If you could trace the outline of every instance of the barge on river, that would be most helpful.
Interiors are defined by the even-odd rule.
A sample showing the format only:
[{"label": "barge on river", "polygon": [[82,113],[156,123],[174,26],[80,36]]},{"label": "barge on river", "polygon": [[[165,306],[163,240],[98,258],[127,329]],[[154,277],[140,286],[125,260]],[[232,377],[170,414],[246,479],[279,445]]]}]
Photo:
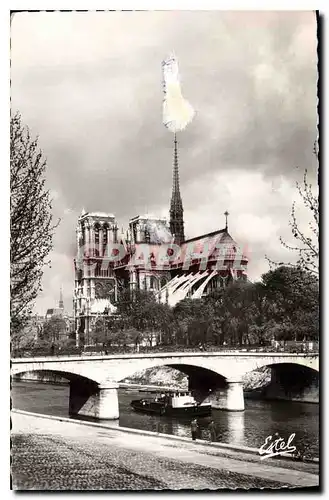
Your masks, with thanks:
[{"label": "barge on river", "polygon": [[[176,391],[172,392],[166,392],[156,393],[155,398],[144,398],[131,401],[132,408],[136,411],[150,414],[154,414],[170,416],[178,416],[197,417],[209,416],[211,413],[211,403],[198,403],[189,391]],[[147,391],[151,393],[155,391]]]}]

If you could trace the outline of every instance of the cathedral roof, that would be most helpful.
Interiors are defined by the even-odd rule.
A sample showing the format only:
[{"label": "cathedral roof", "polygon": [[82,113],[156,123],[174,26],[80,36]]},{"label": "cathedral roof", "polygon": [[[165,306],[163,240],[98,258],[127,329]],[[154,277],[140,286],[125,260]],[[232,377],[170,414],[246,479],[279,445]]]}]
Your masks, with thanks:
[{"label": "cathedral roof", "polygon": [[219,234],[227,233],[227,234],[231,239],[231,237],[227,231],[226,229],[223,229],[219,230],[208,233],[191,238],[184,241],[184,243],[188,243],[189,242],[203,239],[209,237],[215,236]]},{"label": "cathedral roof", "polygon": [[49,308],[51,309],[47,309],[46,316],[46,317],[59,316],[63,316],[64,311],[63,310],[62,308]]},{"label": "cathedral roof", "polygon": [[[172,262],[172,265],[179,266],[185,262],[191,254],[192,262],[201,259],[203,255],[210,261],[225,260],[233,261],[236,259],[248,262],[247,256],[243,254],[241,256],[241,250],[238,245],[229,234],[226,229],[222,229],[189,239],[180,245],[181,250],[176,260]],[[193,259],[192,254],[202,254],[199,256],[195,256]]]}]

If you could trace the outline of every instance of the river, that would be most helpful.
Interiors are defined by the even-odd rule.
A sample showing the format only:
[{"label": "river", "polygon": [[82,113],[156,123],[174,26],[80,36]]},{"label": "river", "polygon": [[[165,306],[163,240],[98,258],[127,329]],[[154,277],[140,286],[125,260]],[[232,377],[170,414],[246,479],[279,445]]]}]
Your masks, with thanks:
[{"label": "river", "polygon": [[[216,424],[217,440],[221,442],[258,448],[263,444],[267,436],[277,434],[287,440],[291,434],[296,433],[292,444],[296,446],[297,451],[302,451],[313,457],[319,457],[319,404],[282,401],[269,401],[251,400],[245,399],[245,412],[229,412],[217,410],[212,410],[212,418]],[[69,387],[65,385],[56,385],[34,382],[16,382],[12,383],[12,404],[13,408],[39,413],[68,417],[69,399]],[[191,437],[190,422],[185,420],[135,413],[130,406],[130,400],[141,398],[142,394],[135,390],[119,389],[119,405],[120,417],[119,422],[107,421],[110,425],[126,427],[181,436]],[[209,439],[208,428],[210,417],[199,419],[201,439]]]}]

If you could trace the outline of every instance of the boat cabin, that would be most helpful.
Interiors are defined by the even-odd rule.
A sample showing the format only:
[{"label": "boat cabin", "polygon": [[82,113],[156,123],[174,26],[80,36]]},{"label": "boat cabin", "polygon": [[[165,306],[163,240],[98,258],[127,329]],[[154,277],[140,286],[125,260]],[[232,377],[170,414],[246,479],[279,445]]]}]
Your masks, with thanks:
[{"label": "boat cabin", "polygon": [[177,392],[173,393],[168,394],[168,401],[172,408],[176,408],[184,406],[193,405],[197,404],[196,403],[195,398],[192,396],[191,392]]},{"label": "boat cabin", "polygon": [[131,402],[131,406],[137,411],[142,411],[150,413],[157,413],[161,415],[186,416],[208,416],[211,412],[211,403],[198,403],[195,399],[190,391],[183,391],[167,390],[161,389],[163,390],[140,390],[140,392],[145,392],[154,394],[154,398],[135,400]]},{"label": "boat cabin", "polygon": [[195,399],[190,391],[163,391],[159,392],[155,391],[146,391],[154,394],[155,392],[154,402],[159,403],[163,403],[170,406],[174,408],[191,405],[195,405],[196,403]]}]

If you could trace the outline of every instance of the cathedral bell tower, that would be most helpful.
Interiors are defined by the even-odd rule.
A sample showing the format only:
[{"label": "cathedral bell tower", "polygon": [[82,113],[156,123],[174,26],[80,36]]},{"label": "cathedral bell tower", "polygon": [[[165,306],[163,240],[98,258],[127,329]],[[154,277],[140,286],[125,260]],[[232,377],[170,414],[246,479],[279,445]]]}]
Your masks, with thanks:
[{"label": "cathedral bell tower", "polygon": [[113,303],[116,299],[116,281],[113,270],[112,245],[118,243],[118,226],[113,214],[98,212],[87,212],[83,211],[79,217],[76,231],[77,235],[77,257],[74,262],[75,267],[74,313],[76,337],[76,344],[80,345],[81,337],[85,346],[93,342],[92,335],[96,319],[102,315],[107,315],[113,310]]},{"label": "cathedral bell tower", "polygon": [[185,240],[184,230],[183,207],[182,200],[180,192],[179,179],[178,157],[177,142],[177,137],[175,132],[174,141],[174,153],[173,176],[173,180],[172,193],[170,205],[170,229],[171,233],[174,237],[174,242],[179,245]]}]

